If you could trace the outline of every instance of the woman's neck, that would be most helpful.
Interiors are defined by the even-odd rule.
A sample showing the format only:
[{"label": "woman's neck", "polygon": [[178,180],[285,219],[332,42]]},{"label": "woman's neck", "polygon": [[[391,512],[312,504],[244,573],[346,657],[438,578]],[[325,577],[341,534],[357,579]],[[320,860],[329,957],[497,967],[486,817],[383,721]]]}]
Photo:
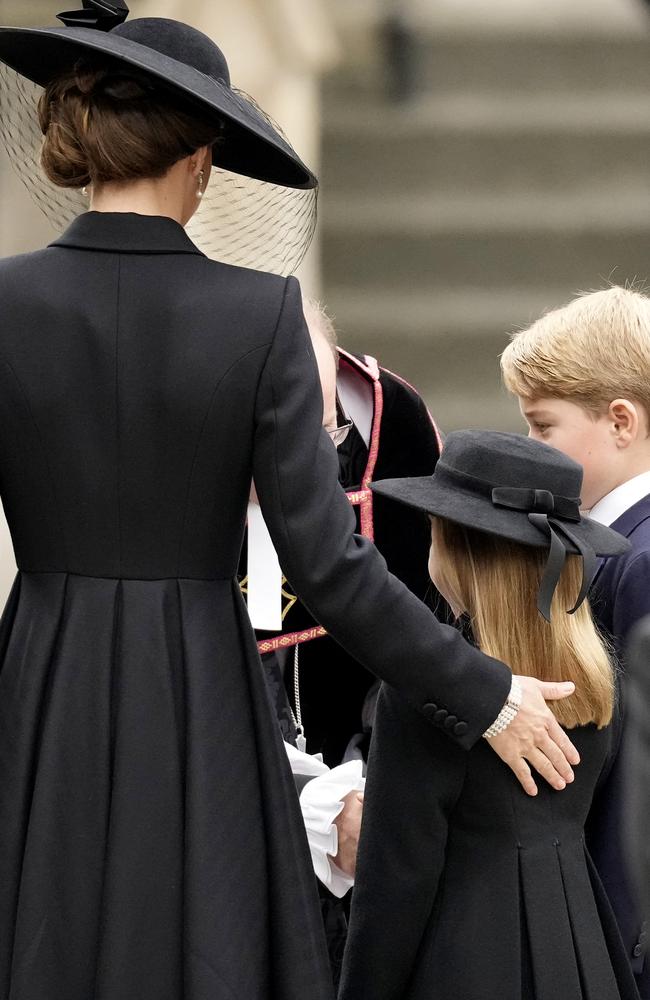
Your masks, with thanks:
[{"label": "woman's neck", "polygon": [[148,216],[167,216],[180,224],[184,224],[184,192],[180,190],[175,178],[168,174],[159,179],[146,179],[123,183],[110,183],[99,186],[95,185],[91,188],[90,210],[99,212],[132,213]]}]

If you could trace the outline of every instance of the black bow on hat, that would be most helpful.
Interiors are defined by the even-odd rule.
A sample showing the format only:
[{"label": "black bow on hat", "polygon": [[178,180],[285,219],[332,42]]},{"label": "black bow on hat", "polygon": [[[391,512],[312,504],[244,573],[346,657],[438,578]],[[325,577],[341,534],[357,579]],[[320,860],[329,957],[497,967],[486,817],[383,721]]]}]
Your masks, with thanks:
[{"label": "black bow on hat", "polygon": [[449,433],[433,476],[381,481],[372,485],[374,491],[426,512],[481,531],[535,547],[547,547],[549,552],[539,591],[537,606],[543,616],[550,621],[551,602],[568,553],[579,554],[583,562],[583,577],[579,595],[570,613],[575,612],[585,598],[598,566],[598,558],[621,554],[629,549],[630,543],[615,531],[580,515],[581,466],[554,448],[520,435],[487,431],[458,431]]},{"label": "black bow on hat", "polygon": [[125,21],[129,13],[129,8],[124,0],[82,0],[83,9],[74,11],[63,12],[56,17],[67,27],[86,27],[105,31],[109,31]]},{"label": "black bow on hat", "polygon": [[566,542],[572,543],[582,556],[583,570],[581,589],[574,605],[567,613],[573,614],[585,599],[598,566],[597,557],[592,545],[570,529],[566,522],[581,523],[579,500],[555,495],[547,490],[538,490],[508,487],[492,488],[492,502],[495,506],[527,513],[529,522],[540,530],[548,534],[550,541],[548,557],[538,594],[537,607],[546,620],[550,621],[552,598],[564,567],[568,548]]}]

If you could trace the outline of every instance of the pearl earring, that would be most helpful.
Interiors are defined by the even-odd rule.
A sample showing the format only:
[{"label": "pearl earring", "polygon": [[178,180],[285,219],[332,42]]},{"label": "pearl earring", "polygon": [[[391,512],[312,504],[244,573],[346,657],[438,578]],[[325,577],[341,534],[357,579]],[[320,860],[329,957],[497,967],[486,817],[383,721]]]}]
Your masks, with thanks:
[{"label": "pearl earring", "polygon": [[204,172],[202,169],[199,173],[199,183],[197,193],[197,198],[201,199],[204,194],[203,186],[204,178]]}]

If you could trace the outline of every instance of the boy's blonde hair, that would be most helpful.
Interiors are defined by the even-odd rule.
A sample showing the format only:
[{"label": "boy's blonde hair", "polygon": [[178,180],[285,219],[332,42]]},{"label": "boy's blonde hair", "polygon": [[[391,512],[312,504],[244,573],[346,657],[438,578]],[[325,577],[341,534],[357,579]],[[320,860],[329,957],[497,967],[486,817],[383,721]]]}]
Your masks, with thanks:
[{"label": "boy's blonde hair", "polygon": [[579,592],[582,578],[582,564],[579,555],[568,555],[552,601],[550,623],[543,618],[536,605],[539,586],[548,554],[546,549],[529,546],[458,525],[445,519],[432,517],[437,580],[453,605],[466,611],[470,618],[475,641],[484,652],[510,665],[514,673],[535,677],[544,681],[573,681],[576,687],[575,694],[548,704],[560,724],[569,728],[594,722],[599,728],[611,722],[614,697],[614,674],[609,654],[594,625],[588,603],[584,601],[573,615],[568,614]]},{"label": "boy's blonde hair", "polygon": [[501,359],[501,371],[507,389],[516,395],[525,398],[546,397],[565,398],[596,414],[604,412],[612,400],[623,397],[643,406],[646,416],[650,416],[650,299],[640,292],[618,286],[583,295],[562,308],[549,312],[527,329],[514,334]]}]

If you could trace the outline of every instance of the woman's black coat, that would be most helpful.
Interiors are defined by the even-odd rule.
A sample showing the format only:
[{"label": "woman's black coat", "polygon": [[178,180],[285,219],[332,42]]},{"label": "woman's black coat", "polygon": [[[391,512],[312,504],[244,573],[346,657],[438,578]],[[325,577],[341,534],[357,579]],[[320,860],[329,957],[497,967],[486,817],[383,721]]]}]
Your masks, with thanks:
[{"label": "woman's black coat", "polygon": [[313,613],[354,656],[404,690],[425,715],[440,703],[455,717],[447,735],[461,747],[471,747],[502,706],[510,684],[507,670],[469,647],[388,574],[375,548],[354,534],[354,515],[337,482],[337,455],[321,426],[322,401],[317,372],[302,316],[298,282],[211,262],[196,249],[179,225],[168,218],[88,213],[47,249],[0,262],[0,484],[19,569],[0,633],[0,997],[15,1000],[321,1000],[331,993],[316,893],[293,783],[269,704],[253,636],[235,577],[252,474],[283,566]]}]

